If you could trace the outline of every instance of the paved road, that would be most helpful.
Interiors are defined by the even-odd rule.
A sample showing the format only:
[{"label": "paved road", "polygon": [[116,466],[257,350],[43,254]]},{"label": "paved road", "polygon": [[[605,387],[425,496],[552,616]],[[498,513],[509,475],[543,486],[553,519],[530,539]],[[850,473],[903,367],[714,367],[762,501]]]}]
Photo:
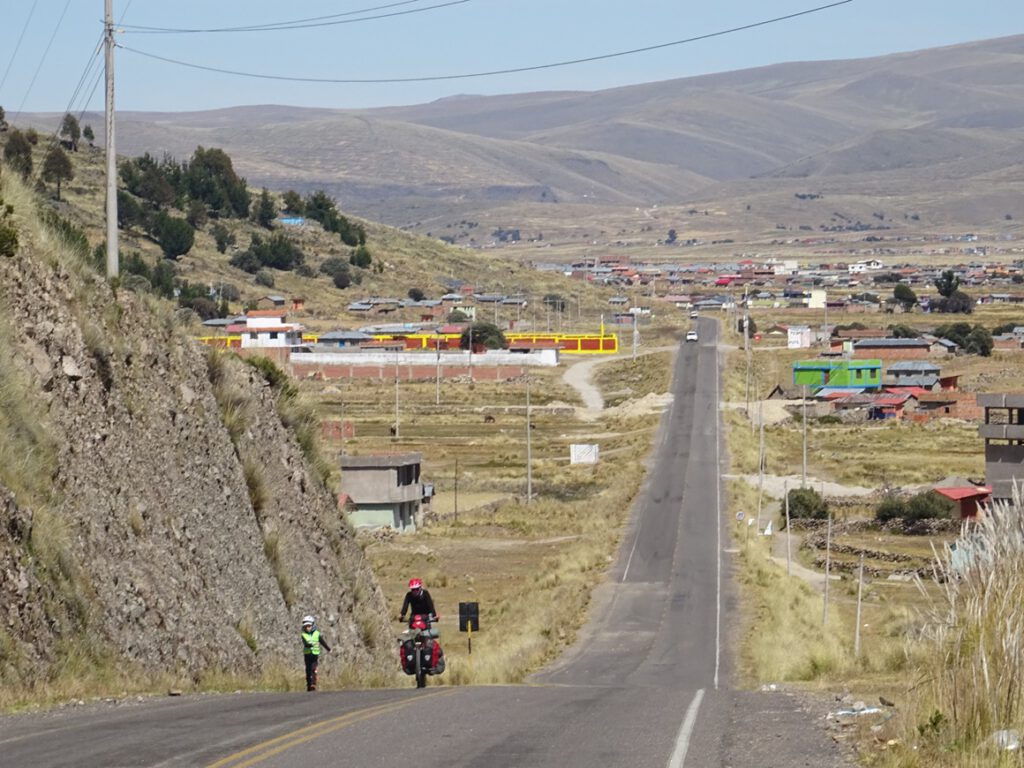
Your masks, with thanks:
[{"label": "paved road", "polygon": [[727,631],[732,607],[719,506],[721,464],[718,409],[717,323],[700,319],[700,343],[683,343],[675,361],[674,402],[663,418],[654,465],[609,581],[597,590],[591,620],[578,643],[561,661],[524,686],[330,693],[316,695],[246,695],[167,700],[129,710],[8,720],[0,733],[0,765],[91,766],[213,765],[218,768],[260,766],[468,766],[506,767],[727,766],[734,768],[841,764],[820,735],[807,726],[802,711],[786,696],[731,692]]}]

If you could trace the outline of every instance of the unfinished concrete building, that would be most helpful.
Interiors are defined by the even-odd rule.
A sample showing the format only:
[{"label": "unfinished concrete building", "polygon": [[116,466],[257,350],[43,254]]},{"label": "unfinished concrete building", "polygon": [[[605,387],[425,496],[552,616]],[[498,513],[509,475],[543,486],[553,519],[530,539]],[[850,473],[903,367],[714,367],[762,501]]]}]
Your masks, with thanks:
[{"label": "unfinished concrete building", "polygon": [[985,441],[986,482],[992,489],[992,499],[1009,501],[1012,497],[1014,482],[1024,484],[1024,393],[1004,394],[979,394],[977,398],[979,406],[984,409],[984,422],[979,428],[979,434]]}]

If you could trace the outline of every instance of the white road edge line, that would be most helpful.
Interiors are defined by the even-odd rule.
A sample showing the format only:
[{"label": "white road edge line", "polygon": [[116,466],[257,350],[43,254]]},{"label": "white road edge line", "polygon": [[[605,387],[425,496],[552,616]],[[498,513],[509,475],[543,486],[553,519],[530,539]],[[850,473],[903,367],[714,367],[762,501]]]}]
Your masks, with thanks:
[{"label": "white road edge line", "polygon": [[722,535],[721,496],[721,481],[720,444],[721,440],[720,429],[721,418],[719,382],[720,368],[719,351],[716,333],[715,358],[715,396],[716,466],[716,516],[717,544],[716,579],[716,629],[714,686],[715,690],[719,690],[719,681],[721,646],[721,589]]},{"label": "white road edge line", "polygon": [[668,763],[668,768],[683,768],[693,729],[696,723],[698,711],[705,693],[704,689],[699,689],[696,693],[688,708],[676,739],[675,747]]},{"label": "white road edge line", "polygon": [[631,549],[621,581],[623,583],[626,581],[632,560],[636,550],[639,539],[640,531],[642,525],[643,515],[641,514],[637,524],[637,529],[635,534],[634,543]]}]

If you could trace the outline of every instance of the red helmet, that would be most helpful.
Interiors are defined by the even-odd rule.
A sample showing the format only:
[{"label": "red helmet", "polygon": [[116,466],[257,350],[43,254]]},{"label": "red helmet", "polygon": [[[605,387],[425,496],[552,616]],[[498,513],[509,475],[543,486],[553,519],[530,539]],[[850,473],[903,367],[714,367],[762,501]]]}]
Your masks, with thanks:
[{"label": "red helmet", "polygon": [[418,578],[411,578],[408,585],[410,590],[415,590],[422,589],[423,585],[422,580]]},{"label": "red helmet", "polygon": [[419,630],[424,630],[428,628],[426,620],[424,616],[419,614],[412,616],[409,628]]}]

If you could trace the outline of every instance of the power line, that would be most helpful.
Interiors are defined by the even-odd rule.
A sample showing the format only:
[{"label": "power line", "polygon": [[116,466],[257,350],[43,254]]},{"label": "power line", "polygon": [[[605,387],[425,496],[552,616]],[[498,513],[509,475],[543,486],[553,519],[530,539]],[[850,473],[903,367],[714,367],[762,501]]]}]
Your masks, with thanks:
[{"label": "power line", "polygon": [[15,115],[19,116],[33,88],[39,73],[41,70],[68,10],[71,0],[66,0],[63,10],[55,26],[54,30],[44,51],[20,105]]},{"label": "power line", "polygon": [[315,22],[344,17],[422,2],[424,0],[404,0],[398,2],[355,10],[343,13],[256,25],[200,29],[159,27],[139,25],[124,25],[125,30],[143,33],[210,33],[260,30],[310,22]]},{"label": "power line", "polygon": [[468,73],[396,78],[370,78],[356,79],[299,77],[245,72],[214,67],[161,56],[126,46],[119,46],[124,50],[148,58],[198,70],[249,78],[280,81],[334,84],[373,84],[441,81],[493,76],[549,69],[633,55],[709,39],[773,24],[816,13],[854,2],[854,0],[838,0],[828,4],[781,16],[727,29],[674,41],[621,51],[593,56],[536,65]]},{"label": "power line", "polygon": [[13,50],[3,76],[0,80],[0,92],[2,90],[21,45],[35,11],[38,4],[38,0],[34,0],[33,4],[19,36],[16,45]]},{"label": "power line", "polygon": [[139,34],[179,34],[212,33],[256,32],[308,29],[355,23],[414,14],[467,3],[472,0],[448,0],[434,5],[356,18],[337,19],[345,17],[421,2],[423,0],[406,0],[399,2],[326,16],[260,25],[237,27],[211,28],[169,28],[138,26],[125,26],[126,30]]}]

